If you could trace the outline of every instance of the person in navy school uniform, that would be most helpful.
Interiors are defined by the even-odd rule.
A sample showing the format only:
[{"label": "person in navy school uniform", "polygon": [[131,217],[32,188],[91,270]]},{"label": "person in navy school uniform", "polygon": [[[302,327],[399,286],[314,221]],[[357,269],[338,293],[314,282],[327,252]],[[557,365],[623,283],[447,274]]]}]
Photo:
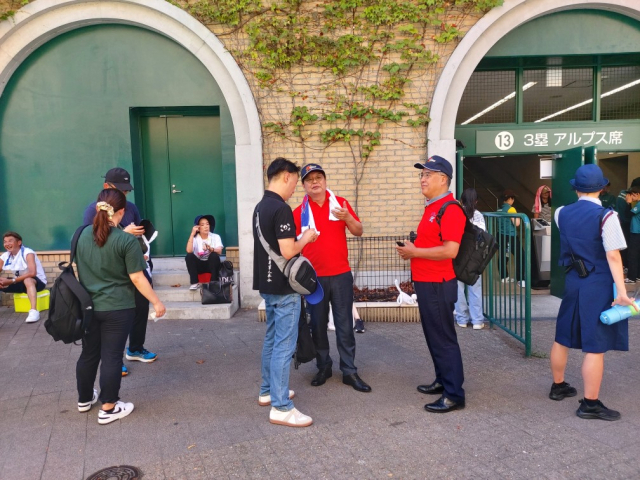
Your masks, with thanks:
[{"label": "person in navy school uniform", "polygon": [[[571,267],[566,276],[564,296],[558,314],[555,339],[551,352],[550,359],[553,382],[549,396],[554,401],[577,395],[577,390],[564,380],[569,348],[581,349],[585,354],[582,366],[582,373],[584,385],[584,398],[576,412],[578,417],[586,419],[619,420],[620,413],[604,406],[599,397],[604,367],[604,353],[610,350],[628,351],[628,321],[624,320],[611,325],[605,325],[599,319],[601,313],[614,305],[632,305],[633,299],[626,295],[620,250],[626,248],[626,242],[616,213],[602,207],[598,196],[608,182],[598,165],[589,164],[579,167],[570,183],[577,194],[578,201],[556,210],[555,220],[560,232],[561,243],[559,264],[564,267]],[[575,260],[583,262],[588,275],[581,278],[575,264]],[[612,286],[615,282],[617,294],[614,300]]]}]

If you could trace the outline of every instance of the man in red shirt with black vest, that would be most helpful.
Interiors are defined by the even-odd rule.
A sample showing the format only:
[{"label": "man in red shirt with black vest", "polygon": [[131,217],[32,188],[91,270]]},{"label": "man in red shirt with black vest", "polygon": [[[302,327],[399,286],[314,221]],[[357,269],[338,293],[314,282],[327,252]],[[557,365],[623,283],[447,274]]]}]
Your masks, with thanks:
[{"label": "man in red shirt with black vest", "polygon": [[329,354],[329,346],[327,330],[330,304],[333,312],[337,346],[340,357],[340,368],[343,374],[343,383],[351,386],[357,391],[370,392],[372,388],[359,377],[354,363],[355,351],[355,337],[353,329],[353,276],[350,269],[345,229],[355,236],[361,236],[363,232],[362,224],[348,202],[343,198],[335,195],[327,189],[325,172],[319,164],[308,164],[302,168],[301,178],[306,194],[301,205],[293,211],[296,232],[299,236],[309,228],[314,228],[318,233],[317,240],[304,246],[303,253],[312,263],[316,271],[318,279],[324,291],[324,299],[317,304],[308,306],[311,317],[313,339],[317,352],[317,362],[318,372],[311,381],[311,386],[321,386],[332,374],[332,361]]},{"label": "man in red shirt with black vest", "polygon": [[455,200],[449,189],[453,172],[451,164],[440,156],[431,156],[424,164],[416,163],[414,167],[422,170],[419,175],[422,193],[427,200],[423,216],[418,228],[415,244],[405,240],[405,246],[396,248],[402,259],[411,259],[411,269],[423,330],[435,369],[436,380],[429,385],[421,385],[417,387],[420,392],[426,394],[443,394],[437,401],[425,405],[425,410],[440,414],[465,407],[465,393],[462,385],[464,380],[462,359],[454,325],[454,306],[457,299],[457,283],[452,261],[457,255],[467,219],[462,210],[454,206],[446,209],[439,226],[436,217],[444,202]]}]

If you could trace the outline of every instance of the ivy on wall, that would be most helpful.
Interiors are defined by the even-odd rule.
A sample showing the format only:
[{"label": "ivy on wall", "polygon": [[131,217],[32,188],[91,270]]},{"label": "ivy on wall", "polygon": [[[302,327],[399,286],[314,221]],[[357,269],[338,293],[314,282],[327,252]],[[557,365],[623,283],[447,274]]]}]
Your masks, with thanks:
[{"label": "ivy on wall", "polygon": [[[262,94],[263,101],[261,111],[265,135],[273,135],[307,149],[324,149],[336,144],[347,144],[353,161],[357,199],[358,187],[367,161],[384,139],[394,140],[384,133],[423,128],[429,123],[429,105],[422,99],[408,98],[407,92],[415,81],[434,81],[437,64],[446,45],[459,40],[464,32],[461,26],[469,14],[480,15],[501,4],[503,0],[212,0],[173,1],[214,31],[221,38]],[[276,97],[280,105],[265,106]],[[394,139],[401,142],[401,134]],[[282,103],[290,105],[283,110]]]},{"label": "ivy on wall", "polygon": [[0,0],[0,21],[8,20],[14,16],[17,10],[23,6],[28,4],[30,0]]},{"label": "ivy on wall", "polygon": [[[345,145],[353,163],[356,206],[358,199],[358,188],[367,162],[383,141],[407,143],[402,132],[406,130],[424,129],[429,121],[429,106],[423,96],[435,82],[443,52],[451,52],[453,44],[464,34],[466,17],[476,17],[501,4],[504,0],[166,0],[185,10],[216,33],[236,59],[251,82],[260,108],[265,136],[292,143],[299,147],[305,157],[309,152],[327,149],[334,145]],[[0,0],[0,19],[10,20],[20,6],[27,4],[28,0]],[[426,134],[425,142],[415,148],[425,148]]]}]

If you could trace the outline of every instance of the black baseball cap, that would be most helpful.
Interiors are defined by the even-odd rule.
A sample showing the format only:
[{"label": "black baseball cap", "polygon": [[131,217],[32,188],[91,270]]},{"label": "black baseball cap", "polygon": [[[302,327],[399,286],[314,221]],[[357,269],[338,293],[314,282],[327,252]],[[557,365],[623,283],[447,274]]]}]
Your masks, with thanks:
[{"label": "black baseball cap", "polygon": [[301,172],[301,181],[303,181],[307,174],[308,174],[314,171],[320,171],[325,177],[326,179],[326,174],[324,170],[319,164],[315,164],[311,163],[306,165],[302,167]]},{"label": "black baseball cap", "polygon": [[130,191],[134,189],[130,182],[131,176],[126,170],[122,168],[117,167],[111,169],[106,173],[105,177],[105,183],[110,183],[115,186],[118,190],[125,191]]},{"label": "black baseball cap", "polygon": [[439,172],[444,174],[451,178],[453,174],[453,169],[451,163],[442,157],[435,155],[430,157],[426,160],[424,164],[418,162],[414,164],[414,167],[420,169],[426,169],[430,171]]}]

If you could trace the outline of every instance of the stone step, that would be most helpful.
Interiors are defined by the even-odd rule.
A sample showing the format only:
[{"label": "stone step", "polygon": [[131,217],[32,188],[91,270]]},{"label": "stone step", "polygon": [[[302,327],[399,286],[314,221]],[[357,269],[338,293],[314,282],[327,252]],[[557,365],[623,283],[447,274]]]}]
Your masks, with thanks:
[{"label": "stone step", "polygon": [[[172,287],[175,288],[188,288],[190,285],[189,276],[186,270],[183,272],[176,270],[158,270],[154,269],[153,274],[153,283],[154,287],[178,285],[182,287]],[[237,286],[239,280],[239,272],[234,270],[234,281]]]},{"label": "stone step", "polygon": [[[174,271],[174,270],[186,272],[186,265],[184,256],[180,257],[157,257],[152,259],[154,266],[154,273],[156,270],[161,271]],[[221,255],[220,259],[223,261],[226,259],[226,255]]]},{"label": "stone step", "polygon": [[178,320],[203,320],[230,319],[233,315],[238,310],[237,295],[235,295],[233,303],[229,304],[207,305],[202,305],[199,301],[195,302],[163,302],[166,308],[166,315],[157,321]]},{"label": "stone step", "polygon": [[[189,284],[184,284],[180,287],[162,286],[154,286],[154,291],[162,302],[201,302],[200,288],[194,291],[189,290]],[[234,299],[238,294],[238,287],[236,283],[232,286]]]}]

